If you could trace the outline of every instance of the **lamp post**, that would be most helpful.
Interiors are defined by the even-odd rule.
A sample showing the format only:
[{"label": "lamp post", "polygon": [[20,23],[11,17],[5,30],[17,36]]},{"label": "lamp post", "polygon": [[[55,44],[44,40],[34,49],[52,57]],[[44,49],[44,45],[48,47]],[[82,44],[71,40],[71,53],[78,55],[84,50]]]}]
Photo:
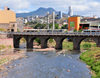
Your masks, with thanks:
[{"label": "lamp post", "polygon": [[47,29],[49,29],[49,12],[47,12]]},{"label": "lamp post", "polygon": [[53,12],[53,31],[55,28],[55,12]]}]

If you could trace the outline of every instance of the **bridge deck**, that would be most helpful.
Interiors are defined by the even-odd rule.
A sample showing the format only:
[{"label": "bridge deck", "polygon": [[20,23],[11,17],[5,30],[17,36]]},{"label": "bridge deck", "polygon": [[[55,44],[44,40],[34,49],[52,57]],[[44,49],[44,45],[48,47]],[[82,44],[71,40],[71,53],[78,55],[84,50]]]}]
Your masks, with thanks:
[{"label": "bridge deck", "polygon": [[100,36],[100,32],[86,32],[82,33],[78,32],[70,33],[56,32],[17,32],[15,33],[10,33],[8,34],[19,35],[35,35],[48,36],[50,35],[55,36]]},{"label": "bridge deck", "polygon": [[5,32],[0,32],[0,34],[4,34],[17,35],[22,35],[23,36],[28,35],[33,36],[31,35],[42,36],[100,36],[100,32],[7,32],[9,33]]}]

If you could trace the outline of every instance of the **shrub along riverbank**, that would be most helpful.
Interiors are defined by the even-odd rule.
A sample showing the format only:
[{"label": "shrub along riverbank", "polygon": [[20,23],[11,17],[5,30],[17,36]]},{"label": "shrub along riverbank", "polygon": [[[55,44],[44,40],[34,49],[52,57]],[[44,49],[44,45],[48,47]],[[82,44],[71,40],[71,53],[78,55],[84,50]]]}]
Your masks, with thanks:
[{"label": "shrub along riverbank", "polygon": [[89,65],[91,70],[92,70],[93,73],[91,74],[93,75],[92,78],[100,78],[100,48],[99,48],[93,47],[95,48],[90,48],[92,49],[88,50],[80,55],[80,59],[84,61],[87,65]]}]

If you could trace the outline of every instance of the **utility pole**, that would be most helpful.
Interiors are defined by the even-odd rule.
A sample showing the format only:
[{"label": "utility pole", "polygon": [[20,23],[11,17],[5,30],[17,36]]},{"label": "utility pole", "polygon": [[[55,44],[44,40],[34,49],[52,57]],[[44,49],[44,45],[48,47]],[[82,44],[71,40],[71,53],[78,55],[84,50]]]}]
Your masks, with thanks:
[{"label": "utility pole", "polygon": [[53,31],[55,28],[55,12],[53,12]]},{"label": "utility pole", "polygon": [[47,29],[49,29],[49,12],[47,12]]}]

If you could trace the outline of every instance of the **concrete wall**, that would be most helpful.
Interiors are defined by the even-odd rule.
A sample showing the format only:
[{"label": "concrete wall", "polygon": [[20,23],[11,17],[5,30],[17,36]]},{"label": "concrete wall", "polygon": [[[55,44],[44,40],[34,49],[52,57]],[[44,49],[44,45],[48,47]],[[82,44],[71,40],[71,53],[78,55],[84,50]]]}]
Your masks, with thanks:
[{"label": "concrete wall", "polygon": [[13,48],[13,39],[11,38],[3,38],[5,39],[0,39],[0,45],[8,46],[12,46]]}]

